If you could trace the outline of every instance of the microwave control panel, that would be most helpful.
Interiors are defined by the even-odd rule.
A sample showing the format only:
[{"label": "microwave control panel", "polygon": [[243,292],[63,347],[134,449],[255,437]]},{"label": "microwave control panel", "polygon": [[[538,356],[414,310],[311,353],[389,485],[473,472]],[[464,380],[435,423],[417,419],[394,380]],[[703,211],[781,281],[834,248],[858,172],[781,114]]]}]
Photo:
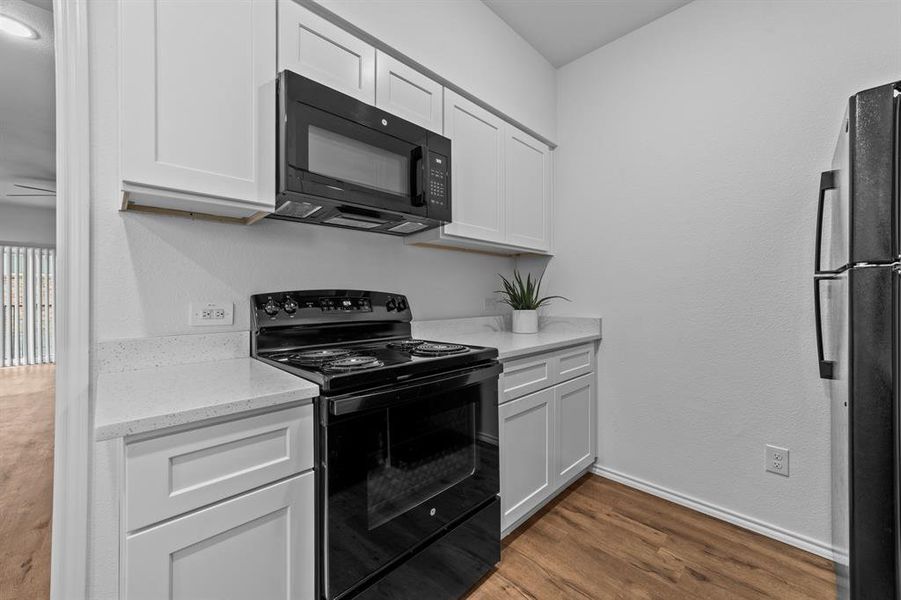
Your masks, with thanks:
[{"label": "microwave control panel", "polygon": [[428,201],[431,206],[443,208],[448,206],[447,157],[433,153],[429,153]]}]

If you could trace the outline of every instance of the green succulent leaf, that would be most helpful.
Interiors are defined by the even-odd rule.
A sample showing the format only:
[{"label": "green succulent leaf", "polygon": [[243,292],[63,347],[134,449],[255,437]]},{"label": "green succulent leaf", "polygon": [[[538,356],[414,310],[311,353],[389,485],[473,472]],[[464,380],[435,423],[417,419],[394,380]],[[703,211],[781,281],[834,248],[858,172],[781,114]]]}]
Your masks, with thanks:
[{"label": "green succulent leaf", "polygon": [[525,281],[518,270],[514,269],[512,281],[502,275],[498,274],[502,283],[503,290],[498,290],[494,292],[503,296],[500,301],[510,306],[515,310],[535,310],[555,299],[570,300],[562,296],[554,295],[540,297],[540,291],[543,275],[533,279],[528,272]]}]

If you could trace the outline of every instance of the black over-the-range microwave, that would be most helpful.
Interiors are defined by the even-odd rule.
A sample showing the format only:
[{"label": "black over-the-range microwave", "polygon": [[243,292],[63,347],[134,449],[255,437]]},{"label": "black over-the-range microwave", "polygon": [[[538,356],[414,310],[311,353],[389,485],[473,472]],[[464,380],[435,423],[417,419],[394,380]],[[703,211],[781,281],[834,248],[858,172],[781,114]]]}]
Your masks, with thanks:
[{"label": "black over-the-range microwave", "polygon": [[451,141],[447,138],[290,71],[279,74],[278,97],[278,160],[276,209],[270,218],[298,221],[402,236],[436,227],[451,221]]}]

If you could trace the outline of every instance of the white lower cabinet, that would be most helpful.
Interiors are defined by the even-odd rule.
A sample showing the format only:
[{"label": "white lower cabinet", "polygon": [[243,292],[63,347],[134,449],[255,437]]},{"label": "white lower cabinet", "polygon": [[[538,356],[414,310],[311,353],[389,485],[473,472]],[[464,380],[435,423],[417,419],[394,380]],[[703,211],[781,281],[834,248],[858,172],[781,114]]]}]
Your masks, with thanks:
[{"label": "white lower cabinet", "polygon": [[[508,533],[589,468],[596,459],[597,404],[596,399],[596,363],[593,343],[516,360],[505,364],[499,392],[499,430],[501,502],[502,508],[501,527],[503,535]],[[542,365],[546,365],[540,376],[528,378],[528,385],[515,385],[524,380],[521,372],[531,372]]]},{"label": "white lower cabinet", "polygon": [[524,516],[538,503],[549,495],[554,482],[556,466],[554,459],[555,436],[554,417],[554,388],[549,388],[500,405],[499,438],[501,450],[501,478],[502,530]]},{"label": "white lower cabinet", "polygon": [[158,599],[184,600],[312,599],[314,594],[314,472],[303,474],[217,504],[130,536],[126,540],[125,590],[127,600]]},{"label": "white lower cabinet", "polygon": [[594,374],[587,374],[554,387],[556,410],[556,435],[557,445],[556,476],[559,481],[567,480],[591,465],[595,458],[596,404],[594,400]]}]

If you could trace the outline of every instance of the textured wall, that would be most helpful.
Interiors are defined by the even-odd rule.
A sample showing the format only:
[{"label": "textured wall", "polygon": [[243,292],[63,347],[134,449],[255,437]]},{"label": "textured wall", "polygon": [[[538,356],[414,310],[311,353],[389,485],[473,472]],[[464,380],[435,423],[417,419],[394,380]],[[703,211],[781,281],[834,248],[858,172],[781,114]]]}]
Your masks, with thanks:
[{"label": "textured wall", "polygon": [[[408,293],[417,319],[478,315],[485,311],[485,300],[497,286],[496,273],[509,271],[513,262],[510,258],[405,246],[401,238],[270,221],[244,227],[118,212],[121,196],[118,177],[116,17],[115,2],[91,4],[91,31],[93,214],[92,270],[95,341],[123,338],[209,331],[187,326],[190,301],[224,300],[235,302],[235,329],[249,328],[248,297],[253,293],[285,289],[342,286],[380,289]],[[542,90],[545,99],[522,110],[500,107],[538,128],[554,121],[554,72],[526,43],[498,42],[499,52],[482,55],[475,70],[470,47],[490,48],[499,32],[514,35],[487,7],[477,3],[444,4],[442,13],[466,23],[484,17],[487,23],[474,22],[466,36],[456,35],[442,41],[441,64],[424,63],[454,79],[454,72],[506,73],[523,88],[523,96],[534,96],[533,90]],[[429,10],[403,11],[404,26],[387,40],[415,56],[428,50],[419,34],[428,27]],[[466,88],[490,101],[502,96],[503,82],[497,79],[491,87]],[[364,28],[368,21],[346,16]]]},{"label": "textured wall", "polygon": [[[816,189],[820,171],[828,168],[847,97],[856,91],[901,77],[901,2],[716,2],[696,1],[558,71],[557,255],[550,263],[547,279],[551,289],[575,300],[554,305],[558,313],[603,315],[604,337],[599,356],[599,461],[603,466],[825,543],[830,537],[828,407],[816,369],[811,284]],[[764,446],[767,442],[791,448],[791,478],[764,473]]]},{"label": "textured wall", "polygon": [[37,244],[44,246],[55,246],[55,210],[47,208],[40,208],[9,204],[0,204],[0,244],[8,244],[12,243]]}]

